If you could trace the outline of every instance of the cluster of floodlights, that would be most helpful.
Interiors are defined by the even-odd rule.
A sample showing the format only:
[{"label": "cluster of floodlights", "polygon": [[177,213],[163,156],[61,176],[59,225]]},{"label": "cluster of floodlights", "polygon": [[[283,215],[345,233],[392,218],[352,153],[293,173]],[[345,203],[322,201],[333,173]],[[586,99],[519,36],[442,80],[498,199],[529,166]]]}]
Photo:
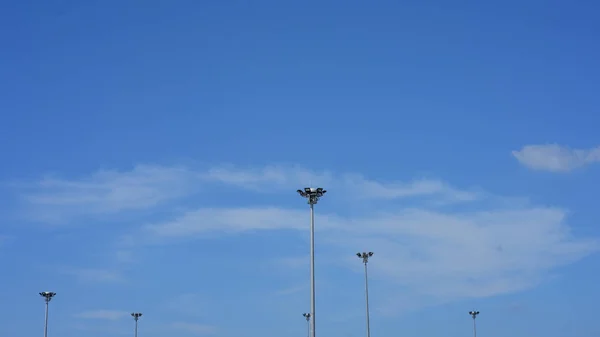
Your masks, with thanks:
[{"label": "cluster of floodlights", "polygon": [[308,199],[308,203],[312,205],[316,204],[319,200],[327,191],[322,188],[315,188],[307,187],[303,189],[305,190],[296,190],[299,195]]},{"label": "cluster of floodlights", "polygon": [[[48,327],[48,315],[49,303],[56,294],[55,292],[43,291],[45,292],[40,292],[39,295],[43,297],[45,301],[46,306],[45,309],[45,318],[44,337],[47,337]],[[135,337],[137,337],[138,323],[139,318],[142,317],[142,313],[131,313],[131,316],[134,318],[135,322]]]},{"label": "cluster of floodlights", "polygon": [[368,263],[368,259],[375,254],[372,252],[364,252],[360,253],[360,252],[356,254],[359,258],[363,260],[363,263]]},{"label": "cluster of floodlights", "polygon": [[51,300],[56,294],[55,292],[51,292],[45,291],[38,294],[43,297],[44,297],[46,303],[50,302]]}]

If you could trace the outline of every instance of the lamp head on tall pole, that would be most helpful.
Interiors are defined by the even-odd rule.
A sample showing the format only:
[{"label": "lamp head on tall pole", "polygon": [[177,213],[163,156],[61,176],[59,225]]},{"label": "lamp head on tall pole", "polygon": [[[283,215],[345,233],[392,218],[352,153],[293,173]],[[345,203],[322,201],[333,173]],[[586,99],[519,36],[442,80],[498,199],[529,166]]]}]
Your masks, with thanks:
[{"label": "lamp head on tall pole", "polygon": [[135,321],[139,321],[138,320],[142,315],[142,313],[131,313],[131,315],[134,319]]},{"label": "lamp head on tall pole", "polygon": [[311,320],[310,319],[311,315],[310,313],[303,313],[302,315],[304,316],[307,321]]},{"label": "lamp head on tall pole", "polygon": [[372,252],[360,252],[356,254],[358,258],[362,259],[364,264],[368,263],[369,258],[375,254]]},{"label": "lamp head on tall pole", "polygon": [[51,299],[57,294],[54,292],[43,291],[45,292],[40,292],[39,295],[45,298],[45,302],[47,303],[51,301]]},{"label": "lamp head on tall pole", "polygon": [[322,188],[319,188],[305,187],[304,190],[296,190],[299,195],[308,199],[308,204],[313,205],[317,204],[319,200],[327,191]]},{"label": "lamp head on tall pole", "polygon": [[469,314],[473,317],[471,318],[476,319],[477,315],[481,314],[480,313],[479,311],[470,311]]}]

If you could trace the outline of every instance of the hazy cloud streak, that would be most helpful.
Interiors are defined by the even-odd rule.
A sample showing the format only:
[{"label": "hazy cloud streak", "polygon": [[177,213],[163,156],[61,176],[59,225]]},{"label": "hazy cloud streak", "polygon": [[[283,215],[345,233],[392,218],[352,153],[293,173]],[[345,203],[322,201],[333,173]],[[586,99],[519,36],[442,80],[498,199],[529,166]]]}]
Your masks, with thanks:
[{"label": "hazy cloud streak", "polygon": [[523,165],[533,170],[548,171],[558,173],[565,173],[582,167],[586,165],[600,161],[600,146],[589,149],[575,149],[555,144],[547,144],[543,145],[526,145],[520,150],[516,151],[512,151],[512,155]]}]

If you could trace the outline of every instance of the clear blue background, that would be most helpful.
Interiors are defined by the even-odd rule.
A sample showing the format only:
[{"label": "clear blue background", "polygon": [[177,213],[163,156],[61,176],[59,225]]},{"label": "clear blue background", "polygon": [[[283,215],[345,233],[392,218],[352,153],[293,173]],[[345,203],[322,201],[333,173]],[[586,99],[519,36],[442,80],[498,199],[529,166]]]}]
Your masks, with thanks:
[{"label": "clear blue background", "polygon": [[[499,195],[528,197],[535,204],[567,208],[574,236],[597,237],[599,167],[591,166],[570,174],[535,173],[519,166],[510,153],[527,144],[557,143],[583,149],[599,145],[600,24],[597,18],[600,6],[596,1],[274,1],[202,1],[112,0],[0,1],[0,179],[4,182],[0,199],[0,235],[11,237],[0,246],[0,335],[23,337],[43,332],[43,303],[36,293],[52,286],[60,294],[52,303],[52,335],[75,336],[87,325],[86,336],[105,336],[96,323],[70,317],[79,311],[94,309],[147,310],[183,293],[199,293],[214,300],[198,322],[218,326],[222,336],[304,334],[301,313],[309,308],[305,289],[295,301],[250,296],[257,288],[280,288],[277,277],[261,280],[261,268],[252,268],[258,258],[290,248],[299,254],[306,252],[306,238],[284,233],[276,240],[257,233],[152,248],[144,262],[129,267],[128,282],[87,284],[62,275],[55,266],[107,264],[100,256],[117,236],[149,221],[158,213],[80,220],[59,226],[29,220],[19,210],[21,185],[38,181],[49,174],[72,180],[102,169],[130,170],[136,164],[211,166],[231,163],[241,166],[260,166],[282,163],[338,172],[357,172],[376,179],[406,181],[419,176],[432,176],[464,188],[475,186]],[[561,269],[534,289],[497,297],[459,300],[372,320],[373,335],[463,336],[472,331],[466,312],[476,307],[483,312],[479,319],[482,336],[586,337],[600,334],[594,319],[598,300],[597,255]],[[337,324],[320,315],[323,335],[360,337],[364,330],[361,306],[356,317]],[[302,209],[300,200],[260,195],[253,200]],[[215,205],[244,204],[250,197],[242,192],[215,197]],[[164,322],[183,317],[175,310],[159,313]],[[190,198],[180,203],[191,206],[205,200]],[[269,247],[266,252],[247,253],[258,246]],[[144,316],[141,322],[157,320],[158,314]],[[335,311],[335,298],[323,305]],[[348,271],[340,270],[336,277],[347,278]],[[360,276],[350,273],[361,290]],[[202,251],[217,255],[202,259]],[[307,281],[307,269],[299,275]]]}]

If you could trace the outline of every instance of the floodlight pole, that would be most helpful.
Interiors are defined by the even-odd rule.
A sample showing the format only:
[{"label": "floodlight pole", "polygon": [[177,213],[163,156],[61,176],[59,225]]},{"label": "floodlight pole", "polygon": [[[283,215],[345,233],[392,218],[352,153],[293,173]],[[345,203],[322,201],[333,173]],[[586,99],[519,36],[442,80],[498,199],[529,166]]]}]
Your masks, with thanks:
[{"label": "floodlight pole", "polygon": [[303,313],[303,315],[305,318],[307,322],[307,336],[310,337],[310,322],[311,314],[309,313]]},{"label": "floodlight pole", "polygon": [[481,313],[478,311],[473,310],[468,313],[472,316],[473,320],[473,325],[474,337],[477,337],[476,322],[476,317]]},{"label": "floodlight pole", "polygon": [[356,254],[362,261],[364,265],[365,285],[366,312],[366,325],[367,337],[370,337],[370,320],[369,305],[368,282],[368,270],[367,266],[369,258],[375,253],[371,252],[364,252],[360,253],[360,252]]},{"label": "floodlight pole", "polygon": [[40,296],[44,297],[45,303],[45,322],[44,333],[44,337],[47,337],[48,327],[49,306],[49,304],[50,300],[57,294],[53,292],[44,291],[39,293]]},{"label": "floodlight pole", "polygon": [[307,187],[302,190],[297,190],[300,196],[308,199],[308,203],[310,206],[310,263],[311,285],[311,310],[310,314],[311,322],[311,333],[309,337],[315,337],[316,324],[315,319],[315,274],[314,251],[314,205],[317,204],[319,200],[327,191],[322,188],[315,188]]},{"label": "floodlight pole", "polygon": [[138,321],[139,319],[142,315],[142,313],[131,313],[131,315],[134,319],[135,320],[135,324],[134,337],[137,337],[138,335]]}]

